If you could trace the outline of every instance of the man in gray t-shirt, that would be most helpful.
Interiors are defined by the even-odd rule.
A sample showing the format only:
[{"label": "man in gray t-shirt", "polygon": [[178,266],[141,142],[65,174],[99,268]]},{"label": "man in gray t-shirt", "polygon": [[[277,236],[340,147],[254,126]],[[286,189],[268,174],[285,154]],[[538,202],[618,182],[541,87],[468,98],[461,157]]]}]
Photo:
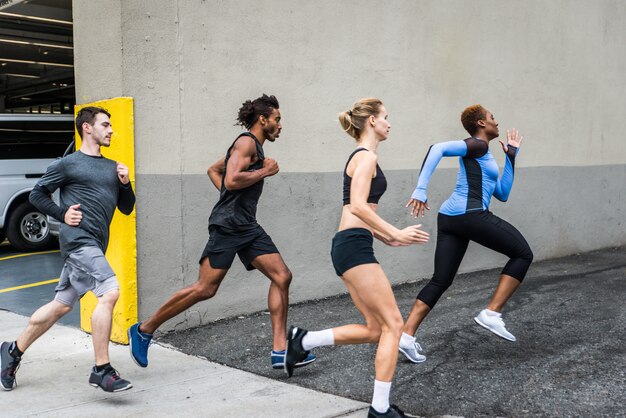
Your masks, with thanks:
[{"label": "man in gray t-shirt", "polygon": [[[96,362],[89,379],[90,384],[109,392],[115,392],[130,389],[133,385],[122,378],[110,364],[108,351],[113,309],[119,297],[119,288],[115,274],[104,256],[108,245],[110,224],[116,208],[127,215],[134,211],[135,197],[129,178],[128,168],[124,164],[110,160],[101,155],[101,146],[109,147],[113,131],[108,111],[97,107],[86,107],[79,111],[76,120],[77,130],[83,141],[80,150],[52,163],[31,193],[30,200],[39,210],[61,222],[60,237],[61,252],[65,261],[54,300],[40,308],[33,314],[27,327],[15,342],[3,342],[0,348],[1,372],[1,385],[6,390],[11,390],[15,385],[15,375],[24,351],[62,317],[70,311],[77,300],[91,290],[99,300],[92,316],[92,335]],[[60,193],[60,205],[56,204],[50,197],[57,188]]]}]

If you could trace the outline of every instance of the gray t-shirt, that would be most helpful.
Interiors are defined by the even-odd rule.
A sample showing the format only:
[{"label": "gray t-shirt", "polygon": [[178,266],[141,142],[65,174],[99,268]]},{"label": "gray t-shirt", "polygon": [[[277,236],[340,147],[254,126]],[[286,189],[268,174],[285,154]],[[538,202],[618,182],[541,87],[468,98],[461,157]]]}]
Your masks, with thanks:
[{"label": "gray t-shirt", "polygon": [[[97,246],[105,253],[108,245],[110,224],[117,206],[122,213],[130,214],[134,208],[135,197],[130,183],[123,185],[118,178],[115,161],[102,157],[89,156],[81,152],[77,152],[55,161],[50,165],[31,193],[30,200],[38,209],[60,221],[60,247],[64,258],[83,246]],[[64,215],[69,207],[78,203],[83,216],[79,225],[75,227],[64,224]],[[60,188],[60,207],[53,202],[49,195]]]}]

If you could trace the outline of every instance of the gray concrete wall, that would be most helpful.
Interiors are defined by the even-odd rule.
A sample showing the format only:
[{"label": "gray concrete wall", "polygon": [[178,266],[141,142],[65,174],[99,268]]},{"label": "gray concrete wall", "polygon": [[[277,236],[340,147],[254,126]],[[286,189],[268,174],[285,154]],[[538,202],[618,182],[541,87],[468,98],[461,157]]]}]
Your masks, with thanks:
[{"label": "gray concrete wall", "polygon": [[[411,221],[404,208],[429,143],[465,137],[458,119],[462,108],[479,101],[494,112],[502,129],[517,127],[526,136],[516,164],[517,178],[508,204],[493,203],[492,210],[522,230],[539,259],[626,243],[624,219],[626,172],[626,142],[621,139],[620,123],[625,111],[626,34],[622,27],[626,17],[626,3],[619,1],[398,1],[383,3],[372,1],[164,1],[74,1],[77,95],[79,103],[122,95],[135,97],[139,295],[141,318],[152,312],[175,290],[196,280],[197,260],[207,239],[207,218],[217,196],[205,174],[207,166],[220,157],[240,130],[232,125],[241,102],[265,92],[278,95],[284,120],[283,134],[275,144],[266,144],[266,154],[277,159],[282,172],[267,181],[257,217],[281,250],[294,275],[291,302],[332,295],[346,290],[333,273],[328,251],[340,214],[341,171],[354,142],[340,131],[335,116],[362,96],[381,96],[390,114],[392,135],[380,148],[380,162],[391,183],[380,207],[382,216],[400,227]],[[178,317],[166,327],[184,327],[265,308],[267,281],[257,273],[248,274],[237,262],[215,298]],[[377,246],[377,255],[394,283],[428,277],[432,270],[433,242],[423,247],[394,249]],[[433,209],[423,225],[434,234],[437,209],[453,188],[457,161],[443,161],[431,184],[429,199]],[[461,270],[466,271],[503,265],[503,257],[471,246]],[[491,148],[500,164],[504,161],[496,143]],[[102,26],[104,13],[111,18]]]}]

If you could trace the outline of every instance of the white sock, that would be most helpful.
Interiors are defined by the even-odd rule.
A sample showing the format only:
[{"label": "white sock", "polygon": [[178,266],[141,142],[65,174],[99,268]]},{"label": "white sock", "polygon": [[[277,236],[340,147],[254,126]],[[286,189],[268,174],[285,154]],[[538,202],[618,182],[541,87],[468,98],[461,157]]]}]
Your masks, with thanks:
[{"label": "white sock", "polygon": [[415,338],[412,336],[404,332],[403,332],[401,337],[400,344],[405,347],[411,346],[415,342]]},{"label": "white sock", "polygon": [[332,329],[325,329],[327,330],[315,331],[310,331],[303,337],[302,342],[302,348],[307,351],[317,347],[330,345],[334,345],[334,337]]},{"label": "white sock", "polygon": [[503,315],[499,312],[494,311],[487,309],[485,309],[485,311],[488,316],[493,316],[500,317]]},{"label": "white sock", "polygon": [[387,412],[390,406],[389,402],[389,398],[391,386],[391,382],[386,382],[375,380],[374,392],[372,402],[372,406],[378,413],[383,413]]}]

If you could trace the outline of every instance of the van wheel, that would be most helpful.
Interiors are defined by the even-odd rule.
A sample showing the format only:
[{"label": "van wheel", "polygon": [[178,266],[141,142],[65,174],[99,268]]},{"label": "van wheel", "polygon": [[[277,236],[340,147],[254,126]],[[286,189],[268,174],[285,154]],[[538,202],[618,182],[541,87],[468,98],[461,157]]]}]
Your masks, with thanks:
[{"label": "van wheel", "polygon": [[50,234],[50,229],[47,217],[28,202],[23,202],[16,207],[11,213],[6,231],[7,237],[14,248],[19,251],[35,251],[49,248],[55,241],[55,237]]},{"label": "van wheel", "polygon": [[0,244],[4,241],[6,237],[5,238],[5,234],[2,232],[4,231],[0,231]]}]

